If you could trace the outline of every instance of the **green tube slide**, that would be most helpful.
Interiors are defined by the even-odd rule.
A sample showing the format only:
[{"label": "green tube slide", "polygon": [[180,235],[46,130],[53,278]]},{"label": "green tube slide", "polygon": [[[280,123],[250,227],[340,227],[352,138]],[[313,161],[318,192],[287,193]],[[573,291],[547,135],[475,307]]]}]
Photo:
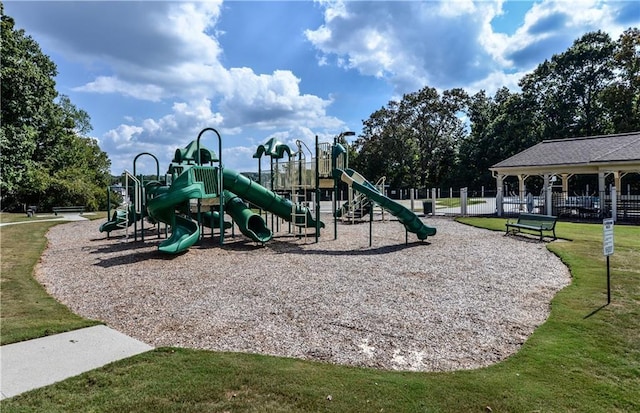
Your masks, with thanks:
[{"label": "green tube slide", "polygon": [[[223,176],[225,189],[231,191],[238,196],[263,209],[273,213],[287,221],[292,221],[292,202],[289,200],[278,195],[248,178],[228,168],[224,168]],[[296,216],[294,224],[298,226],[305,226],[310,228],[318,226],[324,229],[324,223],[320,221],[317,222],[308,209],[304,207],[296,206]]]},{"label": "green tube slide", "polygon": [[260,215],[255,213],[247,206],[243,200],[236,195],[228,191],[225,191],[225,212],[232,217],[242,233],[246,236],[257,242],[265,243],[271,239],[273,235],[271,230],[267,227],[263,219]]},{"label": "green tube slide", "polygon": [[171,254],[176,254],[186,250],[194,244],[199,239],[200,231],[198,224],[189,217],[176,214],[176,209],[180,209],[181,204],[185,204],[191,199],[203,198],[205,192],[203,182],[194,182],[189,179],[189,174],[183,174],[174,181],[171,187],[164,191],[159,191],[158,195],[148,201],[147,208],[149,215],[153,220],[165,223],[170,225],[172,229],[171,236],[167,239],[160,243],[158,247],[159,251]]},{"label": "green tube slide", "polygon": [[340,169],[334,169],[334,178],[339,179],[348,184],[353,186],[354,189],[364,194],[383,208],[389,211],[392,215],[396,216],[409,232],[415,233],[420,240],[425,240],[428,236],[432,236],[436,234],[436,229],[425,225],[417,215],[402,205],[392,200],[379,192],[375,186],[369,182],[361,175],[357,172],[351,169],[342,170]]},{"label": "green tube slide", "polygon": [[[219,218],[220,216],[218,211],[202,211],[200,215],[201,224],[209,228],[219,228],[220,219]],[[224,221],[224,228],[227,229],[231,228],[232,223],[228,221]],[[196,220],[198,219],[197,212],[191,212],[190,217]]]}]

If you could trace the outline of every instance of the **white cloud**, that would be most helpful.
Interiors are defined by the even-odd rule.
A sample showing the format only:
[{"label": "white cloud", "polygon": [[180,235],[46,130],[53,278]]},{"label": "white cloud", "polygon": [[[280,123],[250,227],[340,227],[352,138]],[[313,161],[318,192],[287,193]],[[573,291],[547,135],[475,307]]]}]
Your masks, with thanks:
[{"label": "white cloud", "polygon": [[152,102],[156,102],[160,101],[163,94],[162,88],[156,85],[152,84],[130,83],[114,77],[106,76],[98,76],[96,79],[82,86],[73,88],[72,90],[82,92],[99,93],[103,94],[108,93],[114,93],[142,100],[147,100]]},{"label": "white cloud", "polygon": [[[561,53],[571,46],[573,41],[590,31],[602,30],[608,33],[614,41],[628,27],[617,21],[618,10],[624,6],[625,2],[617,2],[611,3],[587,0],[588,1],[545,1],[533,4],[531,9],[526,13],[523,24],[510,36],[502,34],[485,32],[483,44],[496,60],[506,67],[513,67],[523,70],[530,70],[545,59],[551,58],[553,54]],[[640,23],[640,13],[636,20]]]},{"label": "white cloud", "polygon": [[299,87],[300,79],[294,76],[290,71],[278,70],[269,75],[256,75],[250,68],[234,68],[229,71],[230,82],[233,86],[233,90],[228,90],[221,100],[220,109],[225,116],[225,126],[232,128],[240,125],[255,126],[266,128],[288,126],[303,121],[312,126],[320,126],[325,127],[338,126],[342,123],[336,119],[326,115],[326,108],[331,102],[309,94],[301,94]]},{"label": "white cloud", "polygon": [[[485,49],[478,46],[484,23],[489,21],[499,10],[493,3],[462,1],[451,2],[342,2],[325,4],[325,15],[331,15],[332,19],[326,19],[322,26],[305,32],[307,38],[322,54],[323,62],[330,62],[333,56],[336,63],[344,59],[345,68],[358,70],[362,74],[386,79],[394,85],[396,94],[416,90],[427,85],[443,88],[455,87],[481,79],[496,66]],[[338,8],[340,12],[330,12],[333,8]]]},{"label": "white cloud", "polygon": [[[299,124],[324,130],[343,128],[343,122],[325,113],[332,101],[315,95],[302,93],[300,89],[300,79],[285,68],[265,74],[256,73],[251,68],[225,68],[220,60],[223,52],[216,36],[221,34],[214,29],[220,16],[221,1],[189,3],[152,2],[140,5],[126,3],[120,4],[127,9],[119,16],[101,3],[81,3],[83,22],[72,31],[55,30],[54,43],[68,55],[89,65],[107,69],[108,75],[102,74],[72,89],[77,92],[111,94],[165,105],[172,102],[169,113],[155,117],[124,116],[126,123],[111,129],[102,137],[103,147],[112,157],[114,171],[122,170],[139,151],[157,153],[167,163],[173,153],[165,149],[181,147],[196,137],[197,133],[204,127],[216,127],[225,137],[225,154],[228,150],[239,163],[238,154],[244,154],[246,147],[228,148],[236,141],[235,137],[246,136],[249,130],[258,131],[257,136],[272,133],[277,129],[293,133]],[[88,30],[112,31],[115,26],[120,43],[116,45],[108,35],[89,43],[81,38],[90,37]],[[53,14],[66,20],[61,9],[54,9]],[[63,4],[63,8],[70,15],[77,11]]]},{"label": "white cloud", "polygon": [[326,11],[324,24],[305,33],[308,40],[320,51],[319,62],[356,70],[365,75],[383,78],[394,85],[396,95],[409,91],[414,91],[427,85],[442,89],[455,87],[474,88],[483,83],[492,84],[501,77],[513,85],[514,75],[503,72],[522,74],[532,69],[546,58],[563,51],[585,32],[601,29],[607,32],[615,39],[629,24],[631,12],[624,2],[606,2],[590,0],[572,2],[544,0],[532,3],[520,27],[511,35],[494,32],[491,23],[494,18],[503,14],[503,1],[494,2],[461,0],[457,1],[388,2],[321,2]]}]

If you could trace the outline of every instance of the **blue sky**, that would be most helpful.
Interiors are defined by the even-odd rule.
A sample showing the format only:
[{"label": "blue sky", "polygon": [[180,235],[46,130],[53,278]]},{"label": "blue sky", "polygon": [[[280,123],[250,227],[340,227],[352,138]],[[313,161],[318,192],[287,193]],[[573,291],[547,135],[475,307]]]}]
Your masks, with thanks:
[{"label": "blue sky", "polygon": [[[133,157],[142,152],[152,152],[160,161],[161,173],[165,171],[176,148],[185,146],[205,127],[215,127],[222,135],[223,165],[241,171],[257,171],[257,161],[251,157],[257,146],[274,137],[293,146],[297,138],[311,145],[316,134],[325,142],[346,129],[360,133],[363,120],[393,99],[427,86],[442,90],[459,87],[473,93],[484,89],[491,95],[502,85],[518,91],[517,81],[544,60],[566,50],[582,34],[596,30],[607,31],[615,41],[626,28],[640,26],[640,3],[633,1],[468,1],[214,1],[192,2],[150,1],[8,1],[4,1],[5,13],[15,18],[17,28],[25,29],[57,65],[59,74],[56,79],[58,92],[69,96],[74,104],[90,114],[94,136],[111,159],[113,175],[132,169]],[[148,157],[141,157],[136,167],[139,172],[156,173]],[[206,134],[201,144],[217,151],[218,141],[213,134]]]}]

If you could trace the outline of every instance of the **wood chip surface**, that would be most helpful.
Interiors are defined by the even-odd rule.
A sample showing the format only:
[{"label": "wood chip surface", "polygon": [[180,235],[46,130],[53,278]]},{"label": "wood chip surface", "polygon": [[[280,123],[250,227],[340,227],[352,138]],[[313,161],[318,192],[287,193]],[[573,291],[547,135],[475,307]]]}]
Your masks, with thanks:
[{"label": "wood chip surface", "polygon": [[109,326],[153,346],[174,346],[222,351],[249,352],[384,369],[422,371],[446,371],[476,368],[493,364],[517,352],[527,338],[549,315],[551,298],[571,281],[567,268],[538,241],[466,226],[445,218],[422,218],[426,224],[437,228],[438,233],[423,243],[410,233],[406,244],[404,227],[396,221],[373,222],[371,248],[369,244],[369,224],[338,224],[335,241],[332,218],[328,214],[318,244],[314,237],[300,238],[288,233],[288,223],[281,223],[273,240],[263,246],[248,240],[236,228],[235,237],[227,236],[222,247],[207,228],[202,243],[175,257],[157,252],[158,236],[147,231],[144,242],[127,241],[114,231],[110,239],[98,231],[99,221],[77,221],[53,227],[47,234],[49,244],[35,273],[48,292],[81,316],[102,321]]}]

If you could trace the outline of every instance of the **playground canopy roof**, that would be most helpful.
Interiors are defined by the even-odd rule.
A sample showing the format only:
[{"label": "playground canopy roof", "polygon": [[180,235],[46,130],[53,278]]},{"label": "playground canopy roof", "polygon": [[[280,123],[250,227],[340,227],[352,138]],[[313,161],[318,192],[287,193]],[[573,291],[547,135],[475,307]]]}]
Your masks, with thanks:
[{"label": "playground canopy roof", "polygon": [[512,175],[579,174],[594,174],[614,172],[623,173],[640,173],[640,131],[631,133],[608,135],[551,140],[544,141],[492,166],[490,170],[495,174],[505,176]]}]

